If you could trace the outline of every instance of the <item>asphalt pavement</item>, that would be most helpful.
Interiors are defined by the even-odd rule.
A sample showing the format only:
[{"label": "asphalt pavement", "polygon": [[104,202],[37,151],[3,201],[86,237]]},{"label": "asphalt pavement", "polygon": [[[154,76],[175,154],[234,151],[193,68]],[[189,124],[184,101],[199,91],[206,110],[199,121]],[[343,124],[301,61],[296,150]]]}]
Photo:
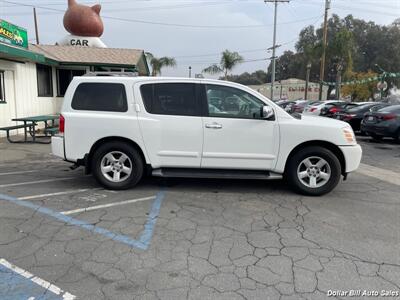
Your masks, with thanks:
[{"label": "asphalt pavement", "polygon": [[49,145],[13,145],[0,140],[0,299],[252,299],[365,299],[369,296],[375,299],[400,299],[400,145],[388,140],[381,143],[373,143],[368,138],[360,137],[364,155],[360,170],[352,174],[331,193],[322,197],[305,197],[295,194],[281,181],[170,179],[147,178],[135,189],[117,192],[102,189],[91,176],[85,176],[82,169],[70,170],[70,165],[51,156]]}]

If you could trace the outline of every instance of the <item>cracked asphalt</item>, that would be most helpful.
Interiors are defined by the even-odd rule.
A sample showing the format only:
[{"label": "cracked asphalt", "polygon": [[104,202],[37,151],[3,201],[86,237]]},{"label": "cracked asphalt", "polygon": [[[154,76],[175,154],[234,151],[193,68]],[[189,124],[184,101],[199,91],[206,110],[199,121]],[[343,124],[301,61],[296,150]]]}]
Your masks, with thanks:
[{"label": "cracked asphalt", "polygon": [[[286,187],[284,182],[176,179],[168,180],[147,178],[136,188],[128,191],[114,192],[101,189],[90,176],[84,176],[82,169],[70,170],[69,165],[51,157],[49,145],[12,145],[0,141],[0,194],[6,194],[60,212],[155,196],[161,190],[166,191],[148,250],[141,250],[101,235],[58,220],[34,210],[0,199],[0,257],[82,299],[283,299],[347,299],[346,295],[328,297],[328,291],[380,291],[373,299],[400,299],[395,296],[385,298],[381,291],[400,291],[400,187],[393,180],[357,173],[352,174],[331,193],[322,197],[303,197],[295,194]],[[72,217],[136,240],[143,231],[151,209],[152,199],[75,213]],[[363,165],[382,169],[382,173],[389,172],[388,177],[400,177],[400,145],[391,142],[373,143],[366,138],[359,138],[364,151]],[[351,299],[366,299],[357,295]]]}]

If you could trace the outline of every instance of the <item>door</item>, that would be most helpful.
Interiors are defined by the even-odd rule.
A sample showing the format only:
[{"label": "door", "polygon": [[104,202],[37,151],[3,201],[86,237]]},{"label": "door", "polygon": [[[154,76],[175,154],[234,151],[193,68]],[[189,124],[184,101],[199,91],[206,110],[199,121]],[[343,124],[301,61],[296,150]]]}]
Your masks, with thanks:
[{"label": "door", "polygon": [[[17,117],[16,109],[15,90],[15,82],[14,71],[8,70],[2,70],[1,65],[0,66],[0,127],[12,126],[17,124],[11,120]],[[0,137],[5,136],[5,132],[0,132]],[[16,134],[15,131],[10,134]]]},{"label": "door", "polygon": [[268,170],[273,168],[275,164],[279,145],[279,132],[278,123],[274,120],[266,120],[261,118],[261,110],[265,103],[256,97],[245,91],[233,87],[211,84],[213,85],[202,85],[205,89],[204,98],[208,112],[208,116],[203,117],[204,135],[204,141],[201,168],[215,168],[238,169]]},{"label": "door", "polygon": [[140,88],[140,93],[144,106],[138,113],[138,117],[147,153],[154,168],[161,167],[175,167],[200,168],[202,146],[203,144],[203,130],[200,106],[196,91],[197,87],[195,83],[175,83],[165,83],[143,84]]}]

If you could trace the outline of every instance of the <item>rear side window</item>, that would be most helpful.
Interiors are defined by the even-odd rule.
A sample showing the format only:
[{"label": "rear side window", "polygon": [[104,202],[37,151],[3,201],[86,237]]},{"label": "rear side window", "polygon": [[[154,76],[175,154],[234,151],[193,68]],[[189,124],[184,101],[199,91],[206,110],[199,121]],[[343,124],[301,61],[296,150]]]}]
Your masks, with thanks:
[{"label": "rear side window", "polygon": [[200,115],[198,102],[196,98],[196,85],[191,83],[162,83],[158,84],[147,84],[141,86],[141,93],[147,113],[148,112],[152,114],[169,115],[194,116],[198,116]]},{"label": "rear side window", "polygon": [[72,108],[76,110],[100,111],[119,112],[124,112],[128,111],[127,98],[124,84],[112,83],[81,83],[77,88],[73,97],[72,104]]}]

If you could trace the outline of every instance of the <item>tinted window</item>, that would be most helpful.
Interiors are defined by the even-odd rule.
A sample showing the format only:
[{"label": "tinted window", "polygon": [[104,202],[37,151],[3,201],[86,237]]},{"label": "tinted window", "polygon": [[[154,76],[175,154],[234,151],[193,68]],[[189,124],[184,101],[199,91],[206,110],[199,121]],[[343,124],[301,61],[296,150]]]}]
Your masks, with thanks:
[{"label": "tinted window", "polygon": [[261,119],[261,108],[266,104],[254,96],[242,90],[225,86],[213,85],[207,85],[206,90],[208,106],[208,113],[210,117],[244,118],[249,119]]},{"label": "tinted window", "polygon": [[37,68],[37,76],[38,96],[41,97],[52,97],[53,95],[52,73],[52,68],[49,66],[37,64],[36,66]]},{"label": "tinted window", "polygon": [[194,116],[200,116],[198,104],[196,98],[196,85],[191,83],[162,83],[160,84],[149,84],[141,86],[141,92],[146,111],[152,114],[171,115]]},{"label": "tinted window", "polygon": [[85,70],[81,70],[61,69],[57,69],[57,96],[64,96],[69,85],[73,78],[73,77],[77,76],[81,76],[85,74]]},{"label": "tinted window", "polygon": [[72,102],[72,108],[76,110],[104,111],[121,112],[127,112],[127,100],[125,88],[123,84],[111,83],[81,83],[77,88],[74,95]]}]

